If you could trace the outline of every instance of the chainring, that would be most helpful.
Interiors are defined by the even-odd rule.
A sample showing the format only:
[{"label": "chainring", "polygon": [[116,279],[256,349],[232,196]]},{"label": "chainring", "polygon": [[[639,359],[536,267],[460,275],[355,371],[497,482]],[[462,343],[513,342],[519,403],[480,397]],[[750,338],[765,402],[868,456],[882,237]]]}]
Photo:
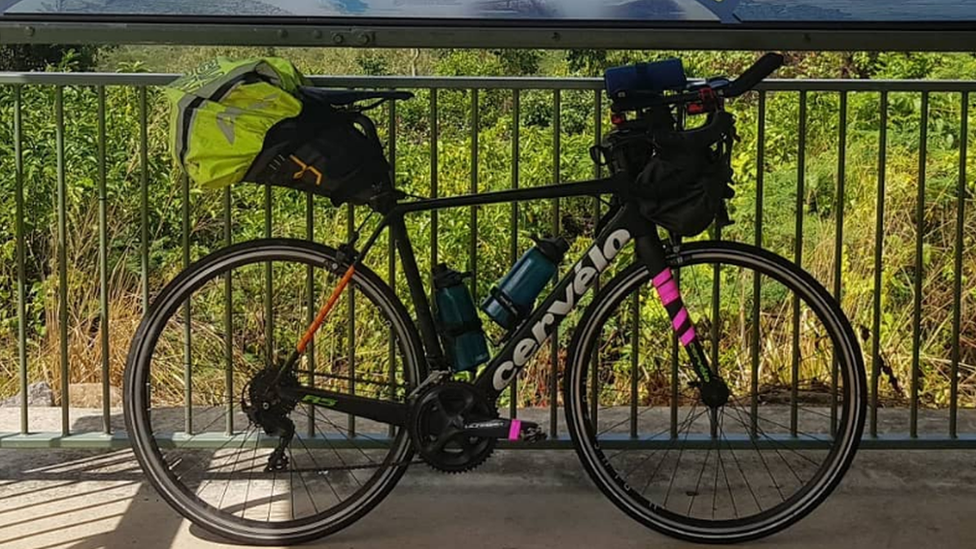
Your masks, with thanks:
[{"label": "chainring", "polygon": [[498,417],[497,410],[474,385],[462,382],[448,381],[430,387],[420,394],[413,406],[410,428],[410,436],[420,457],[433,468],[442,472],[457,473],[469,471],[479,466],[491,455],[497,442],[495,438],[474,437],[460,432],[466,422],[490,420]]}]

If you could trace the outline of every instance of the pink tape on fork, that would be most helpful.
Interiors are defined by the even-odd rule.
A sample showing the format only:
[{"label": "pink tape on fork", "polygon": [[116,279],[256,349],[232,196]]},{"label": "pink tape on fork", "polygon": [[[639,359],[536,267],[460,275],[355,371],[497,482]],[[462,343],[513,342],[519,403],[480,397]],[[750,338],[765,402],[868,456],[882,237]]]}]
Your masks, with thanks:
[{"label": "pink tape on fork", "polygon": [[673,327],[676,331],[680,329],[683,324],[688,318],[688,313],[686,308],[682,307],[680,311],[676,315],[672,322]]},{"label": "pink tape on fork", "polygon": [[695,331],[693,327],[688,327],[690,328],[679,336],[679,340],[683,346],[687,347],[692,342],[696,335]]},{"label": "pink tape on fork", "polygon": [[508,436],[508,440],[514,441],[519,439],[521,427],[521,420],[516,419],[512,419],[511,422]]},{"label": "pink tape on fork", "polygon": [[662,302],[666,306],[678,299],[680,295],[678,288],[673,279],[669,279],[656,289]]},{"label": "pink tape on fork", "polygon": [[658,288],[663,285],[667,281],[672,279],[672,275],[670,269],[666,267],[665,269],[660,272],[652,278],[652,282],[655,287]]}]

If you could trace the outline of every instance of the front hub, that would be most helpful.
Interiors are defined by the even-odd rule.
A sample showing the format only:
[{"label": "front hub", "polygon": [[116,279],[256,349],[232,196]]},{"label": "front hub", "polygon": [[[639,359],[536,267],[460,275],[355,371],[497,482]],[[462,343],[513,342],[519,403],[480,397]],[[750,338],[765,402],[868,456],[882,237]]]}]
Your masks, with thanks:
[{"label": "front hub", "polygon": [[703,403],[710,408],[716,409],[725,405],[729,401],[730,393],[727,383],[721,378],[714,377],[708,382],[700,385],[700,393]]}]

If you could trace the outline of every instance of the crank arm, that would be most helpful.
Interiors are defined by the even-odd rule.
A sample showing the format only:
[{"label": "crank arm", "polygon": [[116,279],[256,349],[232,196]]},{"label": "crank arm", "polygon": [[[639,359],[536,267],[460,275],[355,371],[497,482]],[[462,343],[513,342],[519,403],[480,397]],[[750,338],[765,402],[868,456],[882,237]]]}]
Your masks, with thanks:
[{"label": "crank arm", "polygon": [[303,403],[309,404],[383,423],[396,426],[406,426],[409,407],[405,404],[397,403],[384,400],[374,399],[309,387],[285,387],[280,388],[281,395],[286,398]]},{"label": "crank arm", "polygon": [[516,419],[499,418],[490,420],[467,423],[457,432],[461,434],[484,438],[491,438],[513,440],[524,440],[530,442],[544,440],[547,436],[537,424]]}]

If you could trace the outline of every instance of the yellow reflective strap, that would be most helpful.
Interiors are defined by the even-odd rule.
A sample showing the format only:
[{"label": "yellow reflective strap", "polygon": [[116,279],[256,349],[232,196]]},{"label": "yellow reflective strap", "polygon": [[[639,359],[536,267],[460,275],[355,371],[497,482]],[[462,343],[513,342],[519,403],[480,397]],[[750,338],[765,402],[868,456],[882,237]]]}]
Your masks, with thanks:
[{"label": "yellow reflective strap", "polygon": [[290,159],[300,166],[302,169],[293,175],[293,179],[298,180],[302,179],[307,172],[312,172],[316,177],[316,184],[317,186],[321,185],[322,175],[320,171],[313,166],[307,164],[294,155],[290,155]]}]

